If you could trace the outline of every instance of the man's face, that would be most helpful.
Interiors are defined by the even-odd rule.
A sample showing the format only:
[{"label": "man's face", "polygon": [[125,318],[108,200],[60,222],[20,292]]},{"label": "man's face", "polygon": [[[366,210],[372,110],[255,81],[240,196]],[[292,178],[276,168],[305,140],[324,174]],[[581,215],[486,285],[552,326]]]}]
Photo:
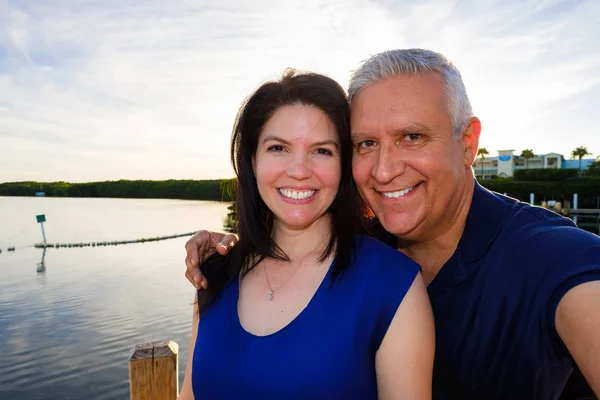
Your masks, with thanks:
[{"label": "man's face", "polygon": [[469,148],[474,143],[452,139],[452,121],[445,108],[444,99],[445,88],[441,77],[437,74],[413,76],[396,76],[366,87],[353,98],[351,113],[352,138],[354,143],[353,175],[359,189],[387,231],[406,241],[425,241],[433,239],[449,229],[460,208],[470,166],[473,149]]}]

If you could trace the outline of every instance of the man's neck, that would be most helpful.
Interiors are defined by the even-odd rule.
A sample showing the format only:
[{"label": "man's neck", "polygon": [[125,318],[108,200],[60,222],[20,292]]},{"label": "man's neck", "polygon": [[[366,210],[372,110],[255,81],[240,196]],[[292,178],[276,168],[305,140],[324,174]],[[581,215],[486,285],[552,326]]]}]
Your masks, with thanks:
[{"label": "man's neck", "polygon": [[440,234],[430,240],[422,241],[410,241],[405,242],[399,239],[399,250],[420,265],[422,269],[423,279],[427,285],[431,282],[454,253],[462,236],[472,201],[474,190],[474,180],[471,184],[467,184],[464,195],[461,198],[460,203],[455,216],[449,226]]}]

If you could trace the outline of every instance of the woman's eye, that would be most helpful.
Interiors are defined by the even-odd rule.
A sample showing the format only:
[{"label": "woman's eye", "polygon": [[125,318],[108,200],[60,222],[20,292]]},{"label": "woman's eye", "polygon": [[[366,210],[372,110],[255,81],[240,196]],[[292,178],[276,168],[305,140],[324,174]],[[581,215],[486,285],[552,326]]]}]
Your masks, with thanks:
[{"label": "woman's eye", "polygon": [[329,156],[333,155],[333,152],[331,150],[323,148],[317,149],[317,154],[325,155],[329,155]]},{"label": "woman's eye", "polygon": [[270,151],[279,152],[284,150],[283,146],[279,145],[271,145],[273,146],[269,146],[267,150]]}]

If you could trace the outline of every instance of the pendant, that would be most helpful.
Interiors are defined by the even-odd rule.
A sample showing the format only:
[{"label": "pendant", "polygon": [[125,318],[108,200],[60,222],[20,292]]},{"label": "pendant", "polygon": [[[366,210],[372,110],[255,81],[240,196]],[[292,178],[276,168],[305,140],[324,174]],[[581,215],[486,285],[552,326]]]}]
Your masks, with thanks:
[{"label": "pendant", "polygon": [[268,299],[268,300],[272,300],[273,299],[273,295],[275,293],[271,290],[269,290]]}]

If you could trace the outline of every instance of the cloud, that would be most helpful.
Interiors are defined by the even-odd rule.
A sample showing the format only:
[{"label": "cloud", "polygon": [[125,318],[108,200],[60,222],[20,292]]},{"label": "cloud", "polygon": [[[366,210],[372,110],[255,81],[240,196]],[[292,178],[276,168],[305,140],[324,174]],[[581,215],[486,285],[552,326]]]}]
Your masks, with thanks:
[{"label": "cloud", "polygon": [[[114,179],[218,178],[232,175],[228,154],[230,132],[237,110],[243,99],[263,81],[277,77],[287,66],[327,73],[346,87],[351,71],[370,54],[391,48],[424,47],[445,53],[461,70],[475,110],[485,123],[481,143],[489,149],[530,147],[539,152],[557,151],[566,153],[576,146],[585,145],[594,153],[600,153],[600,139],[596,139],[594,113],[589,105],[600,100],[599,78],[600,54],[600,3],[593,1],[425,1],[369,1],[365,0],[281,2],[274,0],[209,2],[118,0],[84,2],[59,0],[7,2],[0,6],[0,80],[0,182],[30,179],[84,181]],[[565,136],[567,127],[578,128]]]}]

